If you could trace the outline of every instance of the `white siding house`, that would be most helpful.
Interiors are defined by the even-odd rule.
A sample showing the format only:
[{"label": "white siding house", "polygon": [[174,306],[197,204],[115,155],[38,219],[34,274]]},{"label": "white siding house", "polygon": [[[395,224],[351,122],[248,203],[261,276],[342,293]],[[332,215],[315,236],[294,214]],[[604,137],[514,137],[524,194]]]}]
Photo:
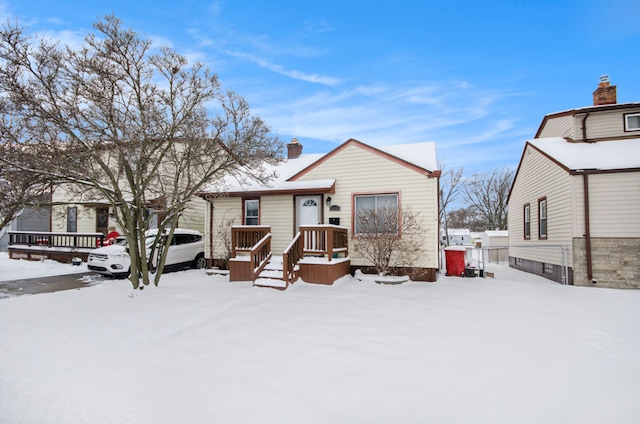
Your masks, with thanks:
[{"label": "white siding house", "polygon": [[[598,105],[545,116],[536,138],[526,142],[509,197],[509,253],[511,266],[555,280],[581,285],[627,288],[640,288],[640,127],[628,126],[629,118],[640,115],[640,103]],[[567,128],[567,122],[571,122],[571,128]]]},{"label": "white siding house", "polygon": [[[63,186],[59,186],[53,191],[52,198],[54,205],[51,209],[51,232],[102,233],[106,235],[109,227],[115,227],[116,231],[121,232],[112,216],[113,210],[107,202],[98,200],[87,200],[80,201],[67,193]],[[200,231],[204,231],[204,221],[206,202],[198,197],[194,197],[188,204],[187,208],[181,213],[178,222],[178,227]],[[150,207],[149,212],[154,214],[154,208]],[[163,213],[159,209],[156,213]]]},{"label": "white siding house", "polygon": [[442,232],[442,244],[450,246],[461,245],[471,245],[473,241],[473,238],[470,230],[468,229],[450,228]]},{"label": "white siding house", "polygon": [[[438,187],[440,174],[437,170],[435,143],[422,143],[407,145],[397,145],[375,148],[352,138],[327,154],[300,154],[303,146],[295,139],[288,145],[290,154],[285,163],[275,169],[278,176],[268,187],[255,184],[231,184],[225,192],[214,189],[202,192],[202,197],[209,201],[206,220],[207,257],[215,262],[225,258],[224,234],[219,234],[225,222],[237,225],[255,224],[270,226],[272,237],[271,246],[274,255],[280,255],[291,241],[301,225],[333,224],[348,228],[350,238],[354,233],[354,217],[357,203],[365,199],[391,199],[396,202],[400,210],[410,210],[418,215],[423,223],[423,253],[413,267],[421,280],[435,281],[438,268]],[[352,267],[369,267],[369,262],[350,249],[349,254]],[[299,154],[292,154],[296,149]]]}]

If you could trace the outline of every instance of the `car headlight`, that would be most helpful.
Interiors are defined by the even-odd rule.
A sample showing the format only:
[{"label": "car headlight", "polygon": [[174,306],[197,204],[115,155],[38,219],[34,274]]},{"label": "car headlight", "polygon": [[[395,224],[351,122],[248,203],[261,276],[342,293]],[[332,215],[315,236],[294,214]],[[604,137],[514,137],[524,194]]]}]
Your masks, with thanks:
[{"label": "car headlight", "polygon": [[120,254],[115,254],[111,255],[112,258],[117,259],[122,259],[129,258],[129,254],[127,253],[122,253]]}]

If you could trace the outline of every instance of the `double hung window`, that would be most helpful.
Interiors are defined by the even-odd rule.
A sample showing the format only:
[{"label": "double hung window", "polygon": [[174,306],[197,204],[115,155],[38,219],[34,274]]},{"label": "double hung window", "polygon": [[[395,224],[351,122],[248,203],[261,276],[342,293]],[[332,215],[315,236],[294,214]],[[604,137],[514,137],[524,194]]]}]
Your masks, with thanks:
[{"label": "double hung window", "polygon": [[244,225],[259,225],[259,199],[248,199],[244,201]]},{"label": "double hung window", "polygon": [[67,232],[77,232],[77,207],[68,207],[67,210]]},{"label": "double hung window", "polygon": [[538,200],[539,224],[539,239],[547,239],[547,226],[548,222],[547,217],[547,198],[543,198]]},{"label": "double hung window", "polygon": [[524,239],[530,239],[530,231],[531,227],[530,216],[530,204],[526,204],[523,211],[524,215]]},{"label": "double hung window", "polygon": [[640,113],[634,113],[632,114],[625,114],[624,117],[625,131],[636,131],[640,130]]},{"label": "double hung window", "polygon": [[390,194],[360,195],[354,196],[354,234],[397,234],[399,229],[398,196],[397,192]]}]

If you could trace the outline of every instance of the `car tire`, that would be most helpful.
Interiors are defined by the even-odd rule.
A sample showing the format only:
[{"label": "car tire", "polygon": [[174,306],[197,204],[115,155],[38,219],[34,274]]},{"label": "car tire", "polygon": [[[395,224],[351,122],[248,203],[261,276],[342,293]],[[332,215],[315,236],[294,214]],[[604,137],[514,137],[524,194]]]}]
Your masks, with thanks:
[{"label": "car tire", "polygon": [[204,253],[199,253],[194,260],[193,265],[194,268],[198,269],[202,269],[206,268],[206,260],[204,257]]}]

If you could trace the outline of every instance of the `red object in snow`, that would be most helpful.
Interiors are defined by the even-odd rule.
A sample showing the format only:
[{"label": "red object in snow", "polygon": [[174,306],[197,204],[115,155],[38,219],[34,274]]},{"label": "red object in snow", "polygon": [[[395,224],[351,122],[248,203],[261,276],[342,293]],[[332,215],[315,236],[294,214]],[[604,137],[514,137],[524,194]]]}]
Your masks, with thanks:
[{"label": "red object in snow", "polygon": [[109,245],[115,244],[116,242],[117,237],[121,236],[120,235],[117,231],[111,231],[107,236],[106,244]]},{"label": "red object in snow", "polygon": [[446,271],[447,275],[452,276],[462,276],[465,271],[465,259],[466,249],[457,247],[449,247],[444,249],[445,251]]}]

